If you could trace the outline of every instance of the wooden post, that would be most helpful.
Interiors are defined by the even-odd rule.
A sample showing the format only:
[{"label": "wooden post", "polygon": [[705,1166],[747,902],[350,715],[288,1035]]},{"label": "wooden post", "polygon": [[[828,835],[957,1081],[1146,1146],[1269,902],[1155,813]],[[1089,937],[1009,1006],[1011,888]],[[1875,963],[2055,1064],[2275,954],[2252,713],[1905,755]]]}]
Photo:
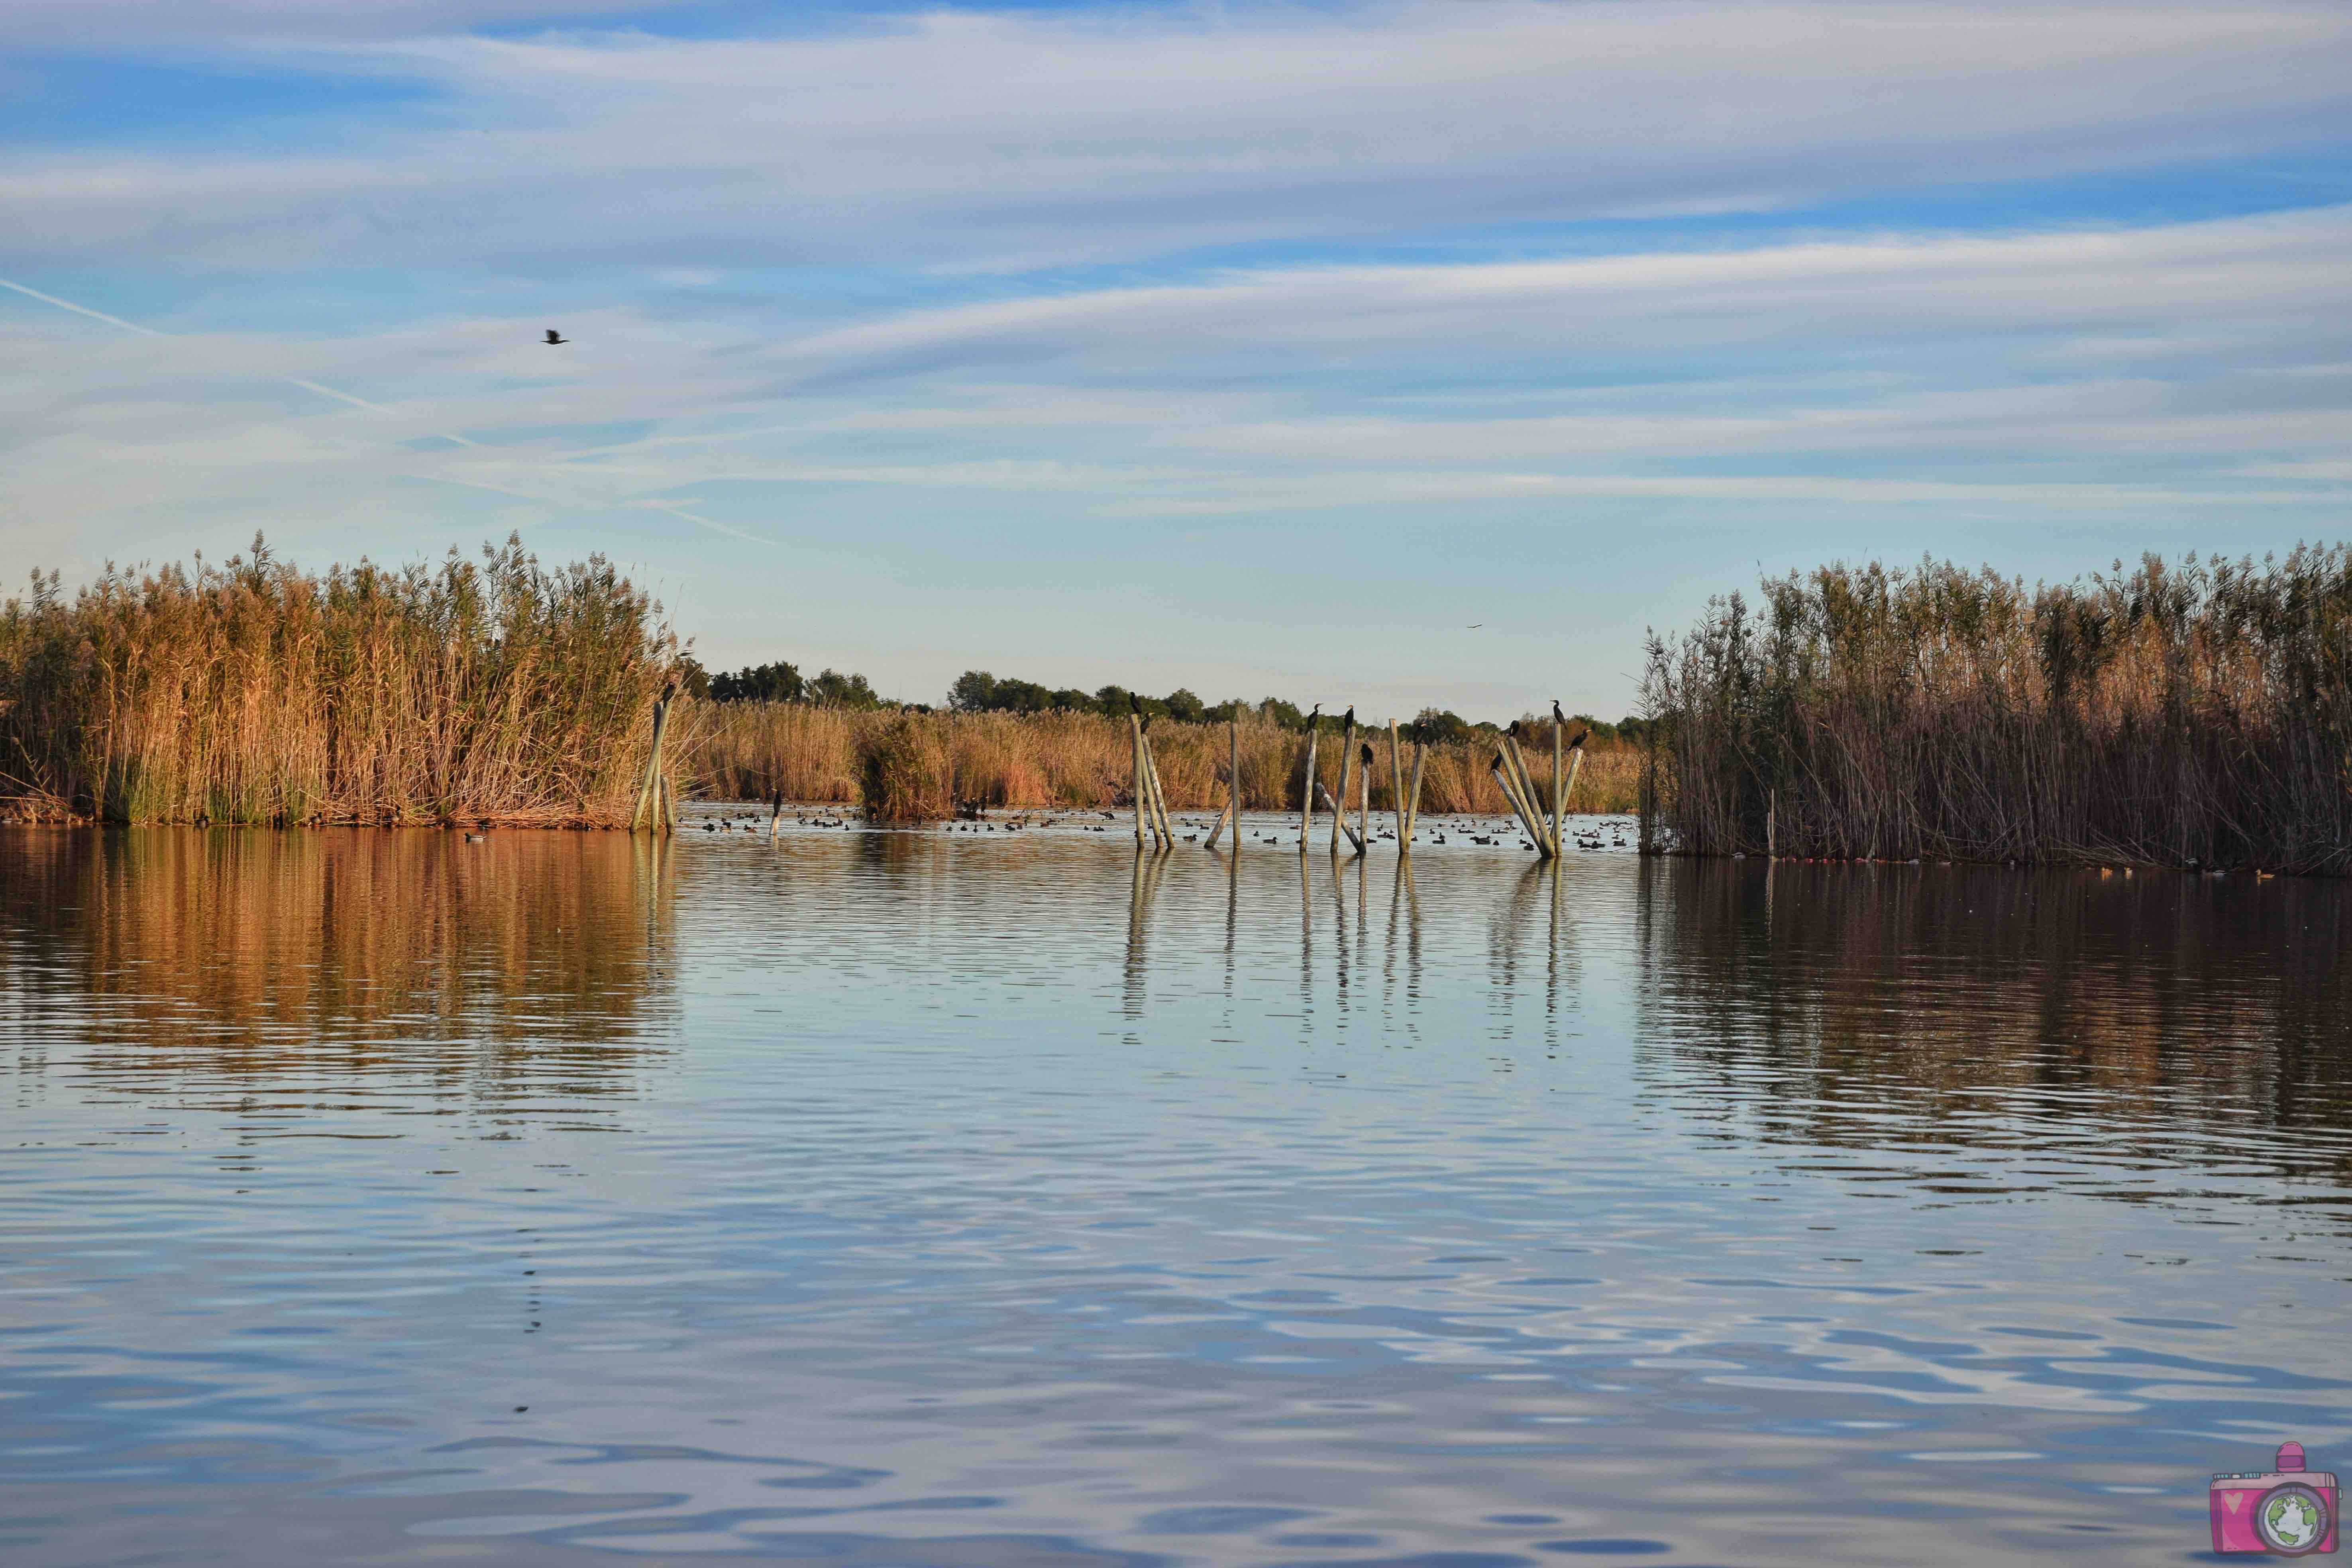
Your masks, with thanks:
[{"label": "wooden post", "polygon": [[1404,785],[1400,737],[1396,722],[1392,718],[1388,726],[1391,765],[1392,824],[1401,850],[1406,842]]},{"label": "wooden post", "polygon": [[1545,858],[1549,858],[1556,851],[1542,826],[1538,799],[1531,778],[1515,740],[1507,734],[1504,738],[1504,746],[1523,803],[1521,811],[1531,837]]},{"label": "wooden post", "polygon": [[1135,819],[1134,831],[1139,850],[1145,843],[1147,824],[1150,816],[1149,791],[1144,758],[1144,744],[1139,717],[1131,712],[1130,721]]},{"label": "wooden post", "polygon": [[1375,758],[1372,746],[1366,742],[1361,748],[1360,759],[1359,787],[1359,819],[1356,837],[1360,854],[1369,840],[1369,780]]},{"label": "wooden post", "polygon": [[1156,767],[1156,757],[1147,732],[1143,737],[1145,769],[1150,786],[1154,829],[1163,847],[1172,847],[1174,836],[1165,804],[1164,793]]},{"label": "wooden post", "polygon": [[1345,805],[1351,767],[1355,760],[1354,741],[1356,727],[1351,718],[1346,724],[1343,734],[1341,768],[1333,829],[1328,842],[1332,853],[1337,853],[1341,834],[1344,828]]},{"label": "wooden post", "polygon": [[[630,830],[635,833],[640,821],[658,809],[657,786],[660,776],[660,759],[670,699],[667,690],[664,696],[656,700],[654,710],[652,736],[646,767],[631,818]],[[658,831],[658,820],[652,825]]]},{"label": "wooden post", "polygon": [[1300,843],[1302,854],[1306,851],[1311,831],[1311,815],[1318,781],[1317,770],[1319,736],[1319,721],[1311,721],[1307,752],[1305,782],[1302,793]]},{"label": "wooden post", "polygon": [[1777,788],[1768,793],[1767,837],[1767,859],[1777,859]]},{"label": "wooden post", "polygon": [[1545,858],[1550,858],[1543,835],[1538,826],[1531,803],[1522,799],[1515,781],[1507,773],[1507,763],[1499,751],[1493,765],[1494,775],[1504,795],[1532,839],[1540,856]]},{"label": "wooden post", "polygon": [[[1563,833],[1566,793],[1563,773],[1562,721],[1556,716],[1552,725],[1552,807],[1550,826],[1552,848],[1555,857],[1564,851]],[[1557,716],[1559,710],[1555,702],[1554,711]]]},{"label": "wooden post", "polygon": [[677,812],[675,795],[670,776],[666,770],[659,779],[660,809],[658,813],[663,831],[674,833],[677,826]]},{"label": "wooden post", "polygon": [[1346,825],[1344,805],[1331,796],[1330,792],[1318,781],[1316,786],[1319,797],[1333,816],[1335,827],[1331,850],[1336,854],[1339,836],[1344,833],[1360,855],[1363,852],[1364,845],[1355,829]]},{"label": "wooden post", "polygon": [[1574,750],[1566,784],[1564,787],[1563,800],[1572,796],[1580,772],[1585,751],[1580,745]]},{"label": "wooden post", "polygon": [[772,843],[776,842],[780,833],[781,811],[782,801],[782,791],[779,788],[773,792],[772,805],[771,837]]},{"label": "wooden post", "polygon": [[1409,845],[1413,835],[1417,830],[1418,802],[1424,770],[1427,750],[1426,742],[1417,741],[1412,780],[1407,795],[1402,844]]}]

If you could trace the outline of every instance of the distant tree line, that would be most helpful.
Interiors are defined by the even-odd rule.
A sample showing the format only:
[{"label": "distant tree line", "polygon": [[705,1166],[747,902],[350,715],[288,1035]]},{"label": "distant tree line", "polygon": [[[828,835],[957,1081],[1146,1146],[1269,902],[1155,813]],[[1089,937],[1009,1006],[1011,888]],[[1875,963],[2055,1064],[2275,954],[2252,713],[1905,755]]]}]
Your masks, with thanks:
[{"label": "distant tree line", "polygon": [[[1270,696],[1253,703],[1238,697],[1211,705],[1183,688],[1159,698],[1141,695],[1118,685],[1106,685],[1091,694],[1075,688],[1053,689],[1018,679],[1000,679],[984,670],[968,670],[949,688],[948,707],[956,711],[1040,712],[1060,710],[1124,717],[1134,704],[1148,715],[1189,722],[1224,722],[1238,713],[1255,715],[1260,721],[1300,732],[1306,730],[1308,711],[1286,700]],[[1424,738],[1435,743],[1498,735],[1508,722],[1471,722],[1452,711],[1428,707],[1415,717]],[[1612,724],[1586,713],[1571,716],[1570,725],[1590,730],[1592,742],[1602,745],[1640,741],[1646,721],[1631,715]],[[1336,732],[1343,723],[1340,714],[1321,713],[1318,727]]]},{"label": "distant tree line", "polygon": [[862,710],[906,706],[880,697],[862,674],[845,674],[828,668],[813,678],[804,678],[794,664],[778,661],[708,677],[706,696],[716,702],[750,701],[805,702],[819,706]]},{"label": "distant tree line", "polygon": [[[1113,683],[1090,692],[1076,688],[1057,688],[976,669],[964,671],[948,689],[946,707],[956,712],[1044,713],[1060,711],[1121,718],[1137,709],[1149,717],[1181,722],[1224,722],[1239,714],[1276,727],[1304,732],[1309,710],[1272,695],[1253,702],[1239,697],[1211,704],[1185,688],[1155,698]],[[803,678],[795,665],[780,661],[706,677],[704,689],[697,690],[698,666],[687,676],[688,689],[719,702],[747,701],[797,702],[851,709],[901,707],[928,711],[928,705],[897,703],[878,696],[864,676],[826,669],[814,678]],[[1469,721],[1452,711],[1429,707],[1415,716],[1423,738],[1435,744],[1496,736],[1507,722]],[[1632,716],[1612,723],[1580,713],[1570,720],[1572,727],[1589,729],[1594,744],[1638,743],[1647,721]],[[1319,728],[1337,733],[1342,716],[1321,713]]]}]

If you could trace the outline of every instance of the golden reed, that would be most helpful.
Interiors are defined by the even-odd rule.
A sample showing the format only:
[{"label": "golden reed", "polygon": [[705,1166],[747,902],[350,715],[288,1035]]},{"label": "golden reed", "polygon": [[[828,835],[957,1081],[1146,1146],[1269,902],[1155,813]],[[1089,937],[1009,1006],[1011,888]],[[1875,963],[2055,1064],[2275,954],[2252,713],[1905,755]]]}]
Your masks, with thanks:
[{"label": "golden reed", "polygon": [[[1132,751],[1126,720],[1066,711],[1031,714],[862,711],[793,703],[740,702],[707,707],[687,765],[718,798],[764,799],[778,792],[795,803],[861,803],[878,818],[938,821],[960,808],[1112,808],[1131,805]],[[1227,726],[1160,721],[1150,730],[1160,779],[1171,809],[1213,812],[1223,805]],[[1240,730],[1244,805],[1248,810],[1295,811],[1304,779],[1304,733],[1244,718]],[[1492,742],[1432,747],[1420,801],[1423,814],[1470,812],[1499,816],[1509,810],[1488,771]],[[1569,805],[1585,812],[1632,810],[1638,779],[1640,755],[1630,749],[1591,753]],[[1384,730],[1373,740],[1372,807],[1387,811],[1393,798]],[[1319,748],[1318,775],[1335,793],[1339,785],[1338,744]]]},{"label": "golden reed", "polygon": [[511,538],[476,563],[452,556],[436,568],[360,565],[308,575],[256,546],[224,564],[133,572],[112,569],[69,600],[37,574],[31,595],[0,605],[0,807],[16,816],[134,823],[491,823],[589,826],[625,822],[649,736],[651,702],[674,666],[676,646],[652,602],[600,558],[551,571]]},{"label": "golden reed", "polygon": [[1675,847],[1695,854],[1761,853],[1771,832],[1783,857],[2066,861],[2352,873],[2352,546],[2301,546],[2283,560],[2144,562],[2081,584],[2037,587],[1930,561],[1911,571],[1837,566],[1763,583],[1760,605],[1723,598],[1680,641],[1651,640],[1645,686],[1664,825]]}]

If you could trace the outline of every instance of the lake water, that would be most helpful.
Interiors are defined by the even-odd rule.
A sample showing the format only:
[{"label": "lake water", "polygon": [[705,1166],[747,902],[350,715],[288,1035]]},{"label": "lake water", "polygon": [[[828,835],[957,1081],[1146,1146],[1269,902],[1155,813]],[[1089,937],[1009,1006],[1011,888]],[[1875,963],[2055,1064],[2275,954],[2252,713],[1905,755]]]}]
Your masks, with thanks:
[{"label": "lake water", "polygon": [[2208,1476],[2264,1468],[2283,1438],[2352,1471],[2352,929],[2341,884],[1979,868],[1642,860],[1621,823],[1552,872],[1507,839],[1338,861],[1268,817],[1234,858],[1190,845],[1139,861],[1126,824],[1074,816],[1021,833],[687,832],[667,847],[615,835],[0,830],[0,1559],[11,1564],[576,1563],[743,1557],[850,1565],[1744,1564],[2182,1562],[2204,1557]]}]

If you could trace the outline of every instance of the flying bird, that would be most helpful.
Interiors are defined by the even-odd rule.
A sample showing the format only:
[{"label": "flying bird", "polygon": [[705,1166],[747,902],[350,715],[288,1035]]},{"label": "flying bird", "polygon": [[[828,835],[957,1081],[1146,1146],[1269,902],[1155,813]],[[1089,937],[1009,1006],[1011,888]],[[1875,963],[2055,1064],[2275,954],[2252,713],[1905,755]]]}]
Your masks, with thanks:
[{"label": "flying bird", "polygon": [[551,346],[569,343],[571,340],[564,338],[554,329],[547,329],[544,341],[546,345]]},{"label": "flying bird", "polygon": [[1479,629],[1484,626],[1482,622],[1469,625],[1465,629]]}]

